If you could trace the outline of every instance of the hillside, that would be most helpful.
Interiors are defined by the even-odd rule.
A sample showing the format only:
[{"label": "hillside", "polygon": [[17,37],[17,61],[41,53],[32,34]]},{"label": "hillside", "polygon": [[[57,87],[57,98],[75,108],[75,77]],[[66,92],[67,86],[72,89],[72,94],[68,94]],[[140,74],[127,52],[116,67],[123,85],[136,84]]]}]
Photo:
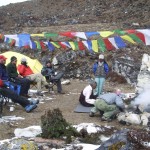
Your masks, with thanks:
[{"label": "hillside", "polygon": [[[133,25],[139,25],[138,28],[146,27],[150,27],[150,20],[149,22],[150,15],[149,10],[150,12],[150,1],[146,0],[135,0],[137,1],[131,0],[110,0],[112,1],[106,0],[76,0],[77,1],[69,0],[33,0],[29,1],[15,4],[10,4],[6,6],[0,7],[0,29],[2,33],[8,31],[14,33],[23,31],[25,27],[45,27],[63,25],[85,24],[98,23],[96,24],[102,23],[108,24],[111,26],[115,26],[115,28],[121,28],[125,29],[134,28],[138,27]],[[85,27],[82,31],[87,30]],[[107,28],[104,29],[107,30]]]}]

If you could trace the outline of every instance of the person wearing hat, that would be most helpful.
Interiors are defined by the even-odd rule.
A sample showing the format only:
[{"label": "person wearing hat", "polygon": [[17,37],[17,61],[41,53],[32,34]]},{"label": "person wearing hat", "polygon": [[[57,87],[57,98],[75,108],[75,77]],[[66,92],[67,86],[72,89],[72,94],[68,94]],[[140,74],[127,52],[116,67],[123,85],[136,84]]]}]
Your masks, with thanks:
[{"label": "person wearing hat", "polygon": [[92,66],[93,70],[93,73],[95,77],[95,80],[97,84],[97,86],[95,90],[94,94],[100,96],[100,95],[103,91],[103,87],[105,82],[106,76],[107,75],[109,71],[109,67],[105,60],[104,59],[104,55],[100,54],[99,57],[98,61],[94,63],[93,68]]},{"label": "person wearing hat", "polygon": [[61,78],[63,77],[64,73],[63,72],[59,72],[57,73],[54,68],[50,60],[47,60],[44,67],[42,68],[41,73],[44,77],[45,75],[46,80],[49,82],[51,82],[56,83],[57,87],[57,92],[60,94],[64,94],[66,93],[62,91]]},{"label": "person wearing hat", "polygon": [[89,116],[92,117],[94,116],[96,112],[100,111],[103,112],[101,120],[104,121],[111,121],[112,119],[112,117],[116,116],[120,111],[124,111],[125,110],[125,106],[122,99],[123,98],[123,94],[122,94],[120,89],[118,89],[113,93],[106,93],[99,96],[96,100],[94,104],[94,107],[92,108],[90,113]]},{"label": "person wearing hat", "polygon": [[30,87],[30,80],[29,80],[25,78],[19,74],[18,75],[17,69],[17,65],[16,67],[17,62],[17,58],[14,56],[12,56],[10,60],[10,62],[6,67],[9,78],[9,80],[14,82],[20,85],[21,85],[20,95],[24,96],[29,98],[28,93],[28,91]]},{"label": "person wearing hat", "polygon": [[24,108],[26,112],[30,112],[38,106],[36,105],[40,102],[37,100],[30,101],[25,97],[21,96],[17,94],[9,88],[6,86],[5,82],[9,81],[8,80],[8,76],[5,64],[6,63],[6,59],[8,58],[4,57],[6,56],[0,55],[0,95],[3,95],[1,96],[9,98],[15,103],[19,103],[23,108],[24,106]]},{"label": "person wearing hat", "polygon": [[6,59],[8,58],[4,57],[6,56],[0,55],[0,79],[7,81],[9,77],[8,76],[6,69],[5,62],[6,64]]},{"label": "person wearing hat", "polygon": [[89,85],[86,86],[81,93],[79,98],[79,102],[84,106],[86,107],[90,107],[94,106],[95,101],[97,97],[97,96],[93,94],[93,90],[96,88],[97,84],[94,80],[91,80],[89,84]]},{"label": "person wearing hat", "polygon": [[27,65],[27,60],[25,57],[21,59],[21,62],[20,66],[19,64],[17,68],[20,75],[24,77],[33,82],[36,82],[37,84],[37,90],[38,90],[37,94],[41,96],[42,96],[41,89],[42,89],[42,85],[46,86],[44,87],[48,89],[49,87],[49,85],[46,81],[41,73],[34,73],[30,67],[30,66]]}]

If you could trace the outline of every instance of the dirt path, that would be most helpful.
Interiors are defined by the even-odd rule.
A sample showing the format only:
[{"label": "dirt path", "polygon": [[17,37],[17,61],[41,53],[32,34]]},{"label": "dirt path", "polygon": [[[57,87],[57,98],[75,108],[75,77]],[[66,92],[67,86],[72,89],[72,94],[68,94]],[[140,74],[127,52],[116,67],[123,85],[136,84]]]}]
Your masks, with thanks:
[{"label": "dirt path", "polygon": [[[22,117],[26,118],[24,119],[26,120],[17,121],[14,123],[1,123],[0,128],[0,140],[13,137],[14,135],[14,129],[17,128],[24,128],[33,125],[40,125],[40,119],[41,115],[43,115],[45,111],[50,109],[53,110],[54,108],[58,108],[61,110],[64,117],[68,122],[74,125],[74,124],[87,123],[95,123],[99,125],[110,125],[114,126],[118,128],[125,128],[126,126],[121,125],[115,120],[111,122],[107,123],[108,122],[101,122],[99,117],[98,115],[92,118],[91,119],[87,113],[74,113],[74,110],[78,102],[79,95],[82,89],[88,84],[87,81],[71,80],[71,83],[68,85],[63,85],[63,89],[67,92],[67,94],[61,95],[60,94],[54,95],[47,94],[46,96],[52,97],[55,99],[49,100],[45,100],[41,102],[45,102],[39,104],[37,109],[30,113],[26,113],[21,106],[17,105],[14,112],[10,112],[8,107],[6,106],[5,106],[3,116],[10,115],[14,115]],[[120,88],[125,92],[134,92],[134,88],[127,84],[121,85],[116,84],[107,82],[105,86],[105,90],[108,91],[112,91],[116,88]],[[129,127],[132,128],[132,126]]]}]

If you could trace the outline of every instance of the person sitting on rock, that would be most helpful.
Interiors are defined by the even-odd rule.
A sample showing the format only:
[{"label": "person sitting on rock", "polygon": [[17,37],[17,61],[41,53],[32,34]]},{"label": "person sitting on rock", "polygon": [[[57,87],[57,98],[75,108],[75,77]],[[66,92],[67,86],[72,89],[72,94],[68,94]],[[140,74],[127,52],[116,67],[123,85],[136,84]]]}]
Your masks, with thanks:
[{"label": "person sitting on rock", "polygon": [[49,87],[49,85],[44,78],[41,73],[34,73],[31,68],[27,65],[27,60],[26,58],[22,58],[21,60],[21,64],[20,65],[19,64],[17,68],[20,75],[33,82],[36,82],[37,84],[37,88],[38,92],[37,94],[41,96],[42,96],[41,89],[42,89],[42,85],[46,86],[44,87],[48,89]]},{"label": "person sitting on rock", "polygon": [[63,77],[64,73],[63,72],[59,72],[57,73],[54,68],[51,62],[52,61],[47,60],[49,61],[46,61],[45,66],[42,68],[41,73],[44,77],[45,75],[45,77],[48,82],[55,82],[57,85],[57,92],[60,94],[64,94],[63,90],[62,92],[61,78]]},{"label": "person sitting on rock", "polygon": [[93,90],[96,88],[97,84],[94,80],[91,80],[89,85],[85,87],[81,93],[79,98],[79,102],[84,106],[86,107],[90,107],[94,106],[95,101],[97,97],[98,96],[93,94]]},{"label": "person sitting on rock", "polygon": [[91,110],[90,114],[88,115],[91,117],[93,117],[96,112],[99,111],[103,111],[102,117],[101,120],[104,121],[111,121],[112,117],[113,117],[119,113],[120,111],[124,111],[125,107],[124,103],[123,103],[121,91],[119,88],[115,93],[107,93],[103,94],[97,98],[94,104],[94,106]]}]

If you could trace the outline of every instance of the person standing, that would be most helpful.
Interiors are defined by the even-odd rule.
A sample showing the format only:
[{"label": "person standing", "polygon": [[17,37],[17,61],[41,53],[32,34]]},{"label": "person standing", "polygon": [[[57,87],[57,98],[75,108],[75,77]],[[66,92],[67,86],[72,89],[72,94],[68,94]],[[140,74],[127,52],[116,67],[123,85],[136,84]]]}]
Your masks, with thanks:
[{"label": "person standing", "polygon": [[10,60],[10,62],[6,67],[8,75],[10,81],[13,81],[17,84],[21,85],[21,88],[20,95],[24,96],[29,98],[28,93],[28,91],[30,87],[30,80],[29,80],[25,78],[19,74],[18,75],[17,69],[17,65],[16,67],[17,62],[17,58],[14,56],[12,56]]},{"label": "person standing", "polygon": [[95,90],[94,95],[96,95],[100,96],[103,91],[103,87],[105,83],[106,75],[107,75],[109,71],[109,67],[105,60],[104,59],[104,55],[100,54],[99,56],[99,60],[98,61],[94,63],[93,67],[93,71],[95,78],[95,80],[97,84],[97,86]]}]

